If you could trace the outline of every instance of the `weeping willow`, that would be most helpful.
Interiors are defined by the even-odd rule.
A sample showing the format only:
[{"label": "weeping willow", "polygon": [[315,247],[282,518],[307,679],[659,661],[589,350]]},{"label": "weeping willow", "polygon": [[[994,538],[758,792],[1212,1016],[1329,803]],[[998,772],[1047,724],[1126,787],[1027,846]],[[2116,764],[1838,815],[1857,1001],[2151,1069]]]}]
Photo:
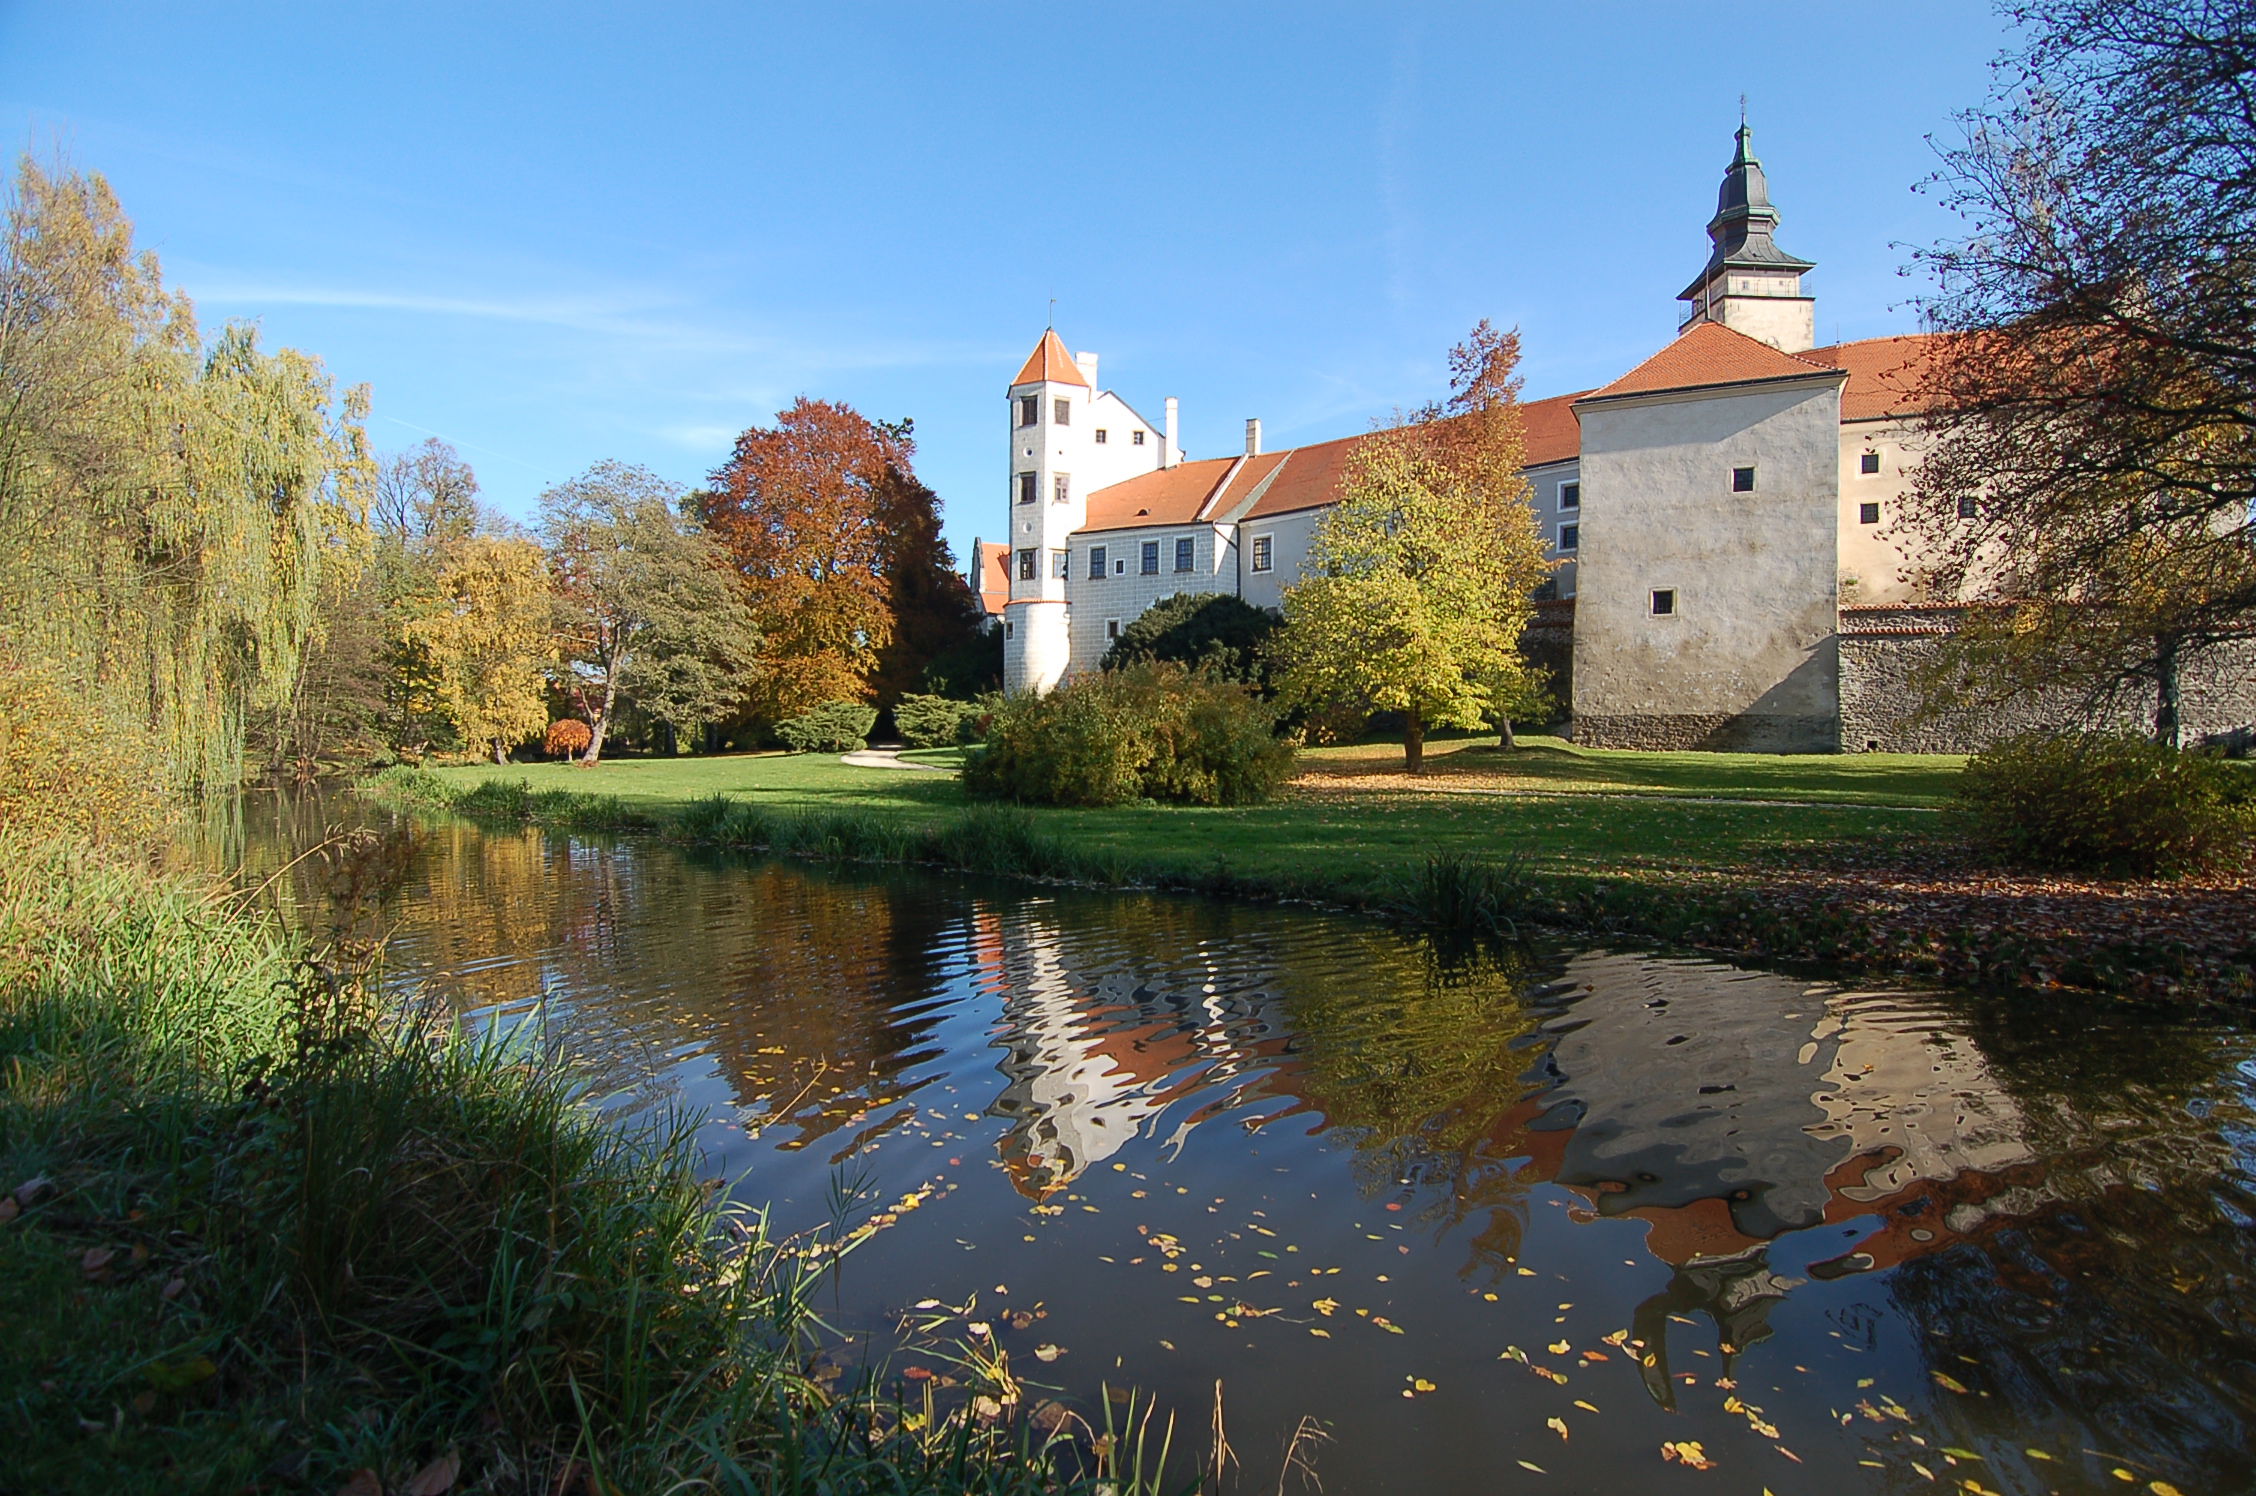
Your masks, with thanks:
[{"label": "weeping willow", "polygon": [[229,785],[241,778],[245,725],[252,713],[288,700],[320,629],[323,588],[365,563],[372,464],[365,434],[366,388],[337,393],[319,360],[292,350],[262,351],[253,326],[232,324],[206,344],[187,297],[166,288],[153,255],[133,252],[132,227],[101,176],[47,171],[27,158],[20,164],[0,245],[0,613],[0,664],[62,672],[80,687],[85,731],[112,731],[153,744],[153,771],[178,791]]}]

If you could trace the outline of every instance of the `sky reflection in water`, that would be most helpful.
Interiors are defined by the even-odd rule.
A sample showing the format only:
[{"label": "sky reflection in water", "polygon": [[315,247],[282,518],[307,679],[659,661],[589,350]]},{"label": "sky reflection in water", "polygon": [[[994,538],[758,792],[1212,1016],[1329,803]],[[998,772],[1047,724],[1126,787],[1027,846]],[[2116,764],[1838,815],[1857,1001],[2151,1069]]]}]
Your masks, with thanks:
[{"label": "sky reflection in water", "polygon": [[[2250,1034],[2077,1003],[1854,991],[1704,962],[1590,951],[1498,963],[1321,914],[695,859],[662,848],[436,827],[396,912],[395,977],[441,989],[463,1008],[532,1016],[598,1073],[618,1107],[673,1100],[707,1110],[714,1165],[790,1230],[827,1220],[841,1178],[880,1204],[931,1189],[852,1255],[829,1312],[859,1358],[884,1359],[905,1306],[976,1297],[1024,1373],[1090,1408],[1103,1381],[1152,1389],[1203,1429],[1220,1379],[1245,1490],[1272,1490],[1284,1441],[1305,1414],[1331,1427],[1316,1466],[1332,1492],[1635,1489],[1818,1491],[2241,1491],[2256,1486],[2256,1139]],[[248,861],[274,862],[314,815],[251,816]]]}]

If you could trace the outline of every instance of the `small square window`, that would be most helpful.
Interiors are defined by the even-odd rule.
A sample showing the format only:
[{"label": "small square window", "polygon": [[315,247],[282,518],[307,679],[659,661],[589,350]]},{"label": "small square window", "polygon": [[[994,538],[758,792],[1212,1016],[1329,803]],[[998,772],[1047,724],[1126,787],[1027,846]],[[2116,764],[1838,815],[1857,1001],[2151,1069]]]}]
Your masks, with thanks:
[{"label": "small square window", "polygon": [[1179,572],[1188,572],[1194,570],[1195,560],[1195,542],[1193,537],[1180,537],[1175,540],[1174,555],[1174,571]]},{"label": "small square window", "polygon": [[1260,535],[1251,538],[1251,569],[1256,572],[1266,572],[1272,570],[1272,537],[1268,535]]},{"label": "small square window", "polygon": [[1141,542],[1140,555],[1140,575],[1157,575],[1160,570],[1160,543],[1156,540]]},{"label": "small square window", "polygon": [[1062,580],[1068,576],[1068,567],[1069,553],[1064,550],[1054,550],[1051,554],[1052,558],[1051,577]]},{"label": "small square window", "polygon": [[1108,431],[1104,428],[1097,428],[1094,432],[1094,443],[1101,445],[1108,444]]},{"label": "small square window", "polygon": [[1122,557],[1113,561],[1113,575],[1118,576],[1125,576],[1127,569],[1127,561]]},{"label": "small square window", "polygon": [[1568,524],[1560,526],[1559,537],[1559,549],[1563,551],[1576,551],[1579,546],[1579,524]]},{"label": "small square window", "polygon": [[1750,466],[1732,468],[1732,492],[1751,492],[1755,490],[1755,468]]},{"label": "small square window", "polygon": [[1142,446],[1145,442],[1145,432],[1141,430],[1132,431],[1132,445]]},{"label": "small square window", "polygon": [[1651,592],[1651,612],[1653,616],[1670,616],[1676,612],[1676,593],[1674,589],[1656,589]]},{"label": "small square window", "polygon": [[1120,637],[1121,623],[1119,619],[1107,619],[1106,624],[1106,636],[1108,640],[1116,640]]},{"label": "small square window", "polygon": [[1036,579],[1037,553],[1034,549],[1023,549],[1018,552],[1018,578],[1023,581],[1031,581]]},{"label": "small square window", "polygon": [[1018,502],[1022,504],[1031,504],[1035,502],[1038,494],[1038,474],[1031,472],[1023,472],[1018,475]]},{"label": "small square window", "polygon": [[1561,510],[1579,509],[1580,497],[1580,482],[1570,482],[1560,485],[1558,497],[1558,505]]},{"label": "small square window", "polygon": [[1881,505],[1877,502],[1864,502],[1859,504],[1859,523],[1865,525],[1874,525],[1879,523]]},{"label": "small square window", "polygon": [[1876,452],[1868,451],[1860,455],[1860,473],[1867,475],[1879,474],[1880,470],[1880,455]]},{"label": "small square window", "polygon": [[1004,633],[1006,638],[1014,637],[1015,633],[1015,624],[1006,619],[1004,627]]},{"label": "small square window", "polygon": [[1093,546],[1089,553],[1089,564],[1088,577],[1092,579],[1100,579],[1106,575],[1106,546]]},{"label": "small square window", "polygon": [[1976,501],[1969,497],[1962,497],[1957,500],[1957,515],[1963,519],[1971,519],[1977,517],[1977,508]]},{"label": "small square window", "polygon": [[1017,404],[1018,408],[1017,425],[1022,428],[1035,425],[1038,420],[1039,400],[1036,396],[1019,397]]},{"label": "small square window", "polygon": [[1053,476],[1053,503],[1062,504],[1069,502],[1070,492],[1069,475],[1059,474]]},{"label": "small square window", "polygon": [[1071,404],[1069,399],[1063,398],[1057,398],[1052,401],[1053,410],[1052,419],[1054,424],[1062,426],[1070,424],[1070,416]]}]

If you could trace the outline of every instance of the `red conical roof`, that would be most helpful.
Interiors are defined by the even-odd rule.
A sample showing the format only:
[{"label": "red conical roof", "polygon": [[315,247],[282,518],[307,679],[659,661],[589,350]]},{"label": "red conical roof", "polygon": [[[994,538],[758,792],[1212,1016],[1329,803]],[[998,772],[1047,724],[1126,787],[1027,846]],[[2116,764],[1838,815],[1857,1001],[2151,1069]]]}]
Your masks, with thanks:
[{"label": "red conical roof", "polygon": [[1013,387],[1038,382],[1051,382],[1089,387],[1087,378],[1083,375],[1054,329],[1048,329],[1012,383]]}]

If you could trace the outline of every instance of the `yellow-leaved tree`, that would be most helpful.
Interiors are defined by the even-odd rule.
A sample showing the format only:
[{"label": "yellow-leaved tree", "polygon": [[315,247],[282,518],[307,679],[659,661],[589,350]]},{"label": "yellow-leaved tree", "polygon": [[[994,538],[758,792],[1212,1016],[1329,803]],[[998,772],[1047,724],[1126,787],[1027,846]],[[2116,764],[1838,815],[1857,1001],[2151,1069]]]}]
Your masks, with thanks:
[{"label": "yellow-leaved tree", "polygon": [[1535,590],[1551,572],[1523,476],[1515,333],[1499,333],[1484,320],[1452,354],[1453,392],[1447,403],[1417,412],[1408,424],[1364,442],[1350,461],[1337,503],[1319,520],[1300,579],[1284,593],[1285,626],[1270,645],[1283,698],[1320,714],[1401,714],[1406,770],[1422,773],[1423,743],[1430,727],[1480,727],[1508,703],[1526,697],[1534,675],[1517,651]]},{"label": "yellow-leaved tree", "polygon": [[463,741],[489,751],[497,763],[506,762],[511,747],[542,734],[548,720],[543,674],[552,657],[552,597],[542,551],[532,540],[517,537],[473,535],[450,544],[439,564],[433,597],[403,625],[408,642],[420,646],[428,659],[440,711],[453,721]]}]

